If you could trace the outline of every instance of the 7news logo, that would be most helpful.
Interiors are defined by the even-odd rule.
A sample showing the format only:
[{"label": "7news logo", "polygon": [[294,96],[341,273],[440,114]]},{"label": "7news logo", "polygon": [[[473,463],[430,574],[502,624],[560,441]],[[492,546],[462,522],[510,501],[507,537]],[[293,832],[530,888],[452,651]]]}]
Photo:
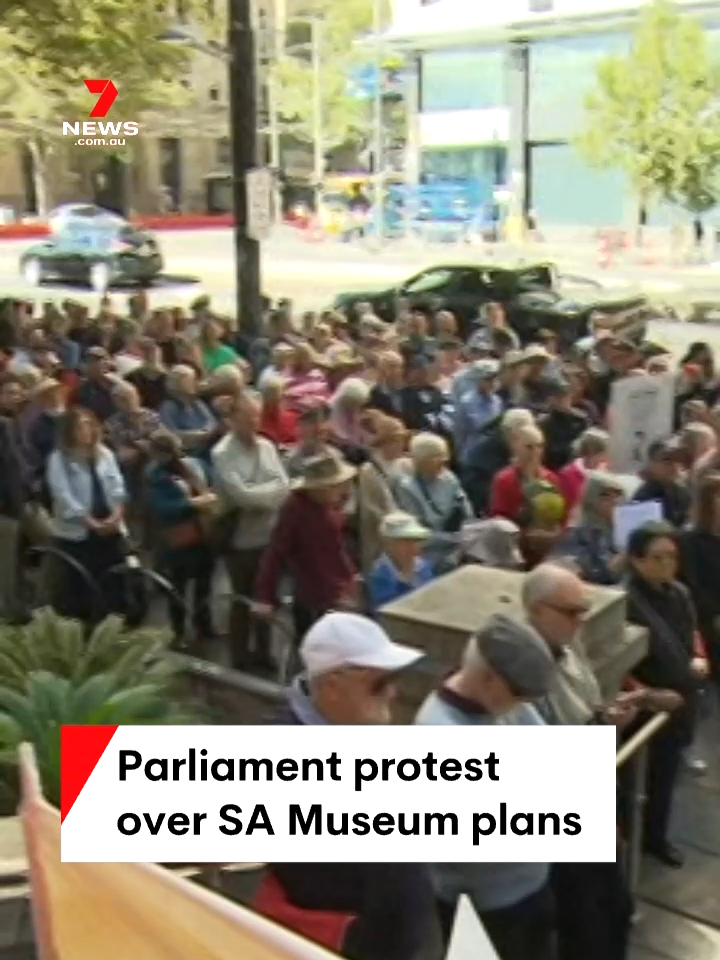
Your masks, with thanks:
[{"label": "7news logo", "polygon": [[[93,118],[105,118],[118,95],[118,90],[112,80],[106,79],[87,79],[83,81],[88,91],[98,97],[94,107],[89,114],[90,121],[78,122],[71,123],[63,120],[63,135],[70,135],[83,138],[77,142],[81,145],[124,145],[125,139],[111,139],[107,141],[103,139],[106,134],[132,136],[136,136],[139,132],[139,124],[133,121],[115,122],[104,122]],[[94,139],[96,134],[102,134],[103,138]]]}]

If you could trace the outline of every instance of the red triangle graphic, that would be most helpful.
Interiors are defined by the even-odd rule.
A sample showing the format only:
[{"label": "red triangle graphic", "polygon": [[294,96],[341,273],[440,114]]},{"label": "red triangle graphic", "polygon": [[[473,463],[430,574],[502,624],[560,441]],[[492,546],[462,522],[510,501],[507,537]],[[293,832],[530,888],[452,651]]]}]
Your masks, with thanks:
[{"label": "red triangle graphic", "polygon": [[70,726],[64,725],[61,729],[61,823],[65,819],[117,730],[118,725],[90,726]]}]

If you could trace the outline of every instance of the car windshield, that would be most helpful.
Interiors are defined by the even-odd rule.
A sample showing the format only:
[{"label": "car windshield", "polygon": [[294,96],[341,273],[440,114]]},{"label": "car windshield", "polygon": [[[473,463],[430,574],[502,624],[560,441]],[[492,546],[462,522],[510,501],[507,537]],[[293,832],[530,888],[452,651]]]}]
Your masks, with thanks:
[{"label": "car windshield", "polygon": [[553,289],[554,281],[552,269],[546,265],[540,265],[533,267],[521,270],[517,272],[518,289],[520,292],[534,290],[540,288]]},{"label": "car windshield", "polygon": [[452,277],[453,271],[447,268],[439,268],[432,270],[426,271],[408,282],[405,286],[403,292],[409,295],[429,292],[444,287]]},{"label": "car windshield", "polygon": [[80,249],[95,250],[106,249],[118,235],[117,223],[109,220],[102,221],[98,220],[90,224],[81,220],[74,220],[66,223],[58,235],[58,239],[63,242],[67,242]]}]

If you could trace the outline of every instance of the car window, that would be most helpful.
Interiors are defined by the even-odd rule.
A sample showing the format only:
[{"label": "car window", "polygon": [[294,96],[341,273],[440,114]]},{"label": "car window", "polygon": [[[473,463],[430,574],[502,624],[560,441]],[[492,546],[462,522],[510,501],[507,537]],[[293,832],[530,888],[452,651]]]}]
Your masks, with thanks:
[{"label": "car window", "polygon": [[522,270],[518,272],[518,285],[520,290],[528,290],[540,288],[552,289],[553,285],[553,274],[551,268],[545,265],[542,265]]},{"label": "car window", "polygon": [[461,272],[456,285],[457,292],[467,295],[477,295],[488,296],[490,287],[484,280],[484,276],[477,270],[465,270]]},{"label": "car window", "polygon": [[404,285],[403,293],[407,295],[415,295],[423,293],[428,293],[442,288],[447,285],[454,275],[455,271],[449,268],[435,268],[426,271],[413,278]]},{"label": "car window", "polygon": [[100,251],[107,248],[117,233],[117,228],[110,225],[103,226],[96,223],[92,224],[75,221],[69,221],[58,235],[58,242],[65,246],[70,246],[79,252]]}]

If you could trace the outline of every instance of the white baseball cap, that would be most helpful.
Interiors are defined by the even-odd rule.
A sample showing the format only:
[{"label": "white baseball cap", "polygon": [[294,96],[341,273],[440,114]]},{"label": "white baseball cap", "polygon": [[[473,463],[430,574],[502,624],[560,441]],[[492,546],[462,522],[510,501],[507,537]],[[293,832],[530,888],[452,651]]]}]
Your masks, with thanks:
[{"label": "white baseball cap", "polygon": [[382,627],[374,621],[358,614],[341,612],[332,612],[325,615],[312,626],[301,643],[299,653],[309,676],[318,676],[347,667],[355,667],[375,669],[392,673],[405,669],[423,658],[423,652],[393,642]]}]

